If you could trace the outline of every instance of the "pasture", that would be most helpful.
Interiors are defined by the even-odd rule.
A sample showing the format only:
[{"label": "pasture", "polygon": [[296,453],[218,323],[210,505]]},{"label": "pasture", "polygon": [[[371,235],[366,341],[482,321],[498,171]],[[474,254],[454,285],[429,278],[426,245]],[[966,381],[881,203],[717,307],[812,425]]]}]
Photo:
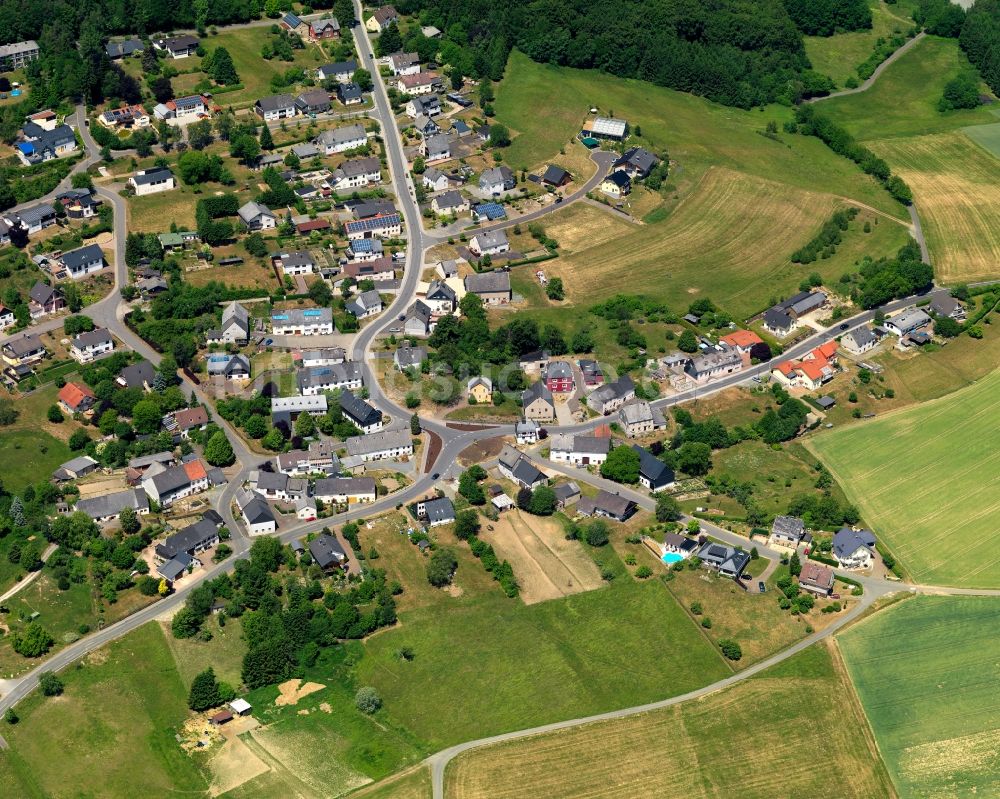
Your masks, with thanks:
[{"label": "pasture", "polygon": [[978,382],[958,392],[866,422],[826,432],[806,440],[806,446],[824,462],[869,525],[893,553],[914,581],[969,587],[1000,587],[1000,558],[994,553],[999,534],[995,522],[1000,484],[1000,454],[997,447],[997,420],[1000,416],[1000,400],[996,399],[1000,380],[1000,371],[995,371]]},{"label": "pasture", "polygon": [[887,767],[901,796],[942,797],[996,796],[1000,791],[1000,722],[1000,704],[993,677],[1000,650],[996,632],[1000,603],[995,597],[920,596],[896,604],[837,636],[841,651]]},{"label": "pasture", "polygon": [[[896,796],[865,727],[863,715],[847,679],[829,649],[821,643],[729,689],[664,709],[474,750],[454,760],[446,773],[446,795],[454,799],[504,799],[508,797],[541,796],[553,799],[655,796],[664,799],[697,799],[726,796],[767,799],[776,796],[829,796],[833,774],[838,795],[875,799]],[[805,755],[806,751],[822,753],[822,765]]]},{"label": "pasture", "polygon": [[981,280],[997,276],[1000,259],[1000,190],[997,179],[1000,174],[1000,160],[972,142],[962,131],[909,138],[897,138],[870,142],[871,147],[889,163],[912,188],[938,281],[954,283]]}]

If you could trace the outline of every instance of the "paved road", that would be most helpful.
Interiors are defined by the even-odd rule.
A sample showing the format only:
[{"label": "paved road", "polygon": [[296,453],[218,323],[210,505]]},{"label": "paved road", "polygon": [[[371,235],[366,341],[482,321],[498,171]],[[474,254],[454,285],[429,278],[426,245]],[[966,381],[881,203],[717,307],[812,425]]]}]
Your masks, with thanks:
[{"label": "paved road", "polygon": [[927,35],[923,30],[900,47],[878,66],[870,77],[857,87],[838,91],[825,96],[810,98],[805,102],[809,103],[815,103],[838,97],[847,96],[867,91],[879,78],[883,72],[904,54],[917,45]]}]

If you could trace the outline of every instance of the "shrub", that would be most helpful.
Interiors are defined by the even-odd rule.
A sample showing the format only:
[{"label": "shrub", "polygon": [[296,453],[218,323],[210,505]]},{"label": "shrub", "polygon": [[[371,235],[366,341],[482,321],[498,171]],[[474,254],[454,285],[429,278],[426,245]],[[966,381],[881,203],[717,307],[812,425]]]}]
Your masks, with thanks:
[{"label": "shrub", "polygon": [[701,615],[703,612],[703,608],[700,602],[693,602],[690,607],[692,614],[697,615]]},{"label": "shrub", "polygon": [[704,617],[701,621],[701,626],[706,629],[710,629],[712,626],[712,620],[708,617]]},{"label": "shrub", "polygon": [[635,576],[640,579],[646,579],[652,576],[653,573],[651,568],[645,565],[638,567],[635,573]]},{"label": "shrub", "polygon": [[725,657],[730,660],[737,661],[742,658],[742,651],[740,645],[735,641],[731,639],[724,639],[719,642],[719,647]]},{"label": "shrub", "polygon": [[382,706],[382,701],[378,693],[374,687],[368,686],[364,686],[358,689],[355,698],[355,706],[362,712],[366,714],[373,714],[379,710]]},{"label": "shrub", "polygon": [[50,672],[43,672],[39,678],[39,685],[42,691],[45,696],[57,696],[63,694],[64,686],[61,680],[54,674]]}]

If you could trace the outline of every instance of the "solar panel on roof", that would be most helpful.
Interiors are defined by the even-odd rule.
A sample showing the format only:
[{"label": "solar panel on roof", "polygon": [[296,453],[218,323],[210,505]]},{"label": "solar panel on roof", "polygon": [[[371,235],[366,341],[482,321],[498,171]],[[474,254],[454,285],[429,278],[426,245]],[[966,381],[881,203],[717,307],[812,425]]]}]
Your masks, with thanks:
[{"label": "solar panel on roof", "polygon": [[286,320],[289,318],[288,314],[272,314],[272,319],[281,320]]},{"label": "solar panel on roof", "polygon": [[303,313],[304,316],[318,316],[322,315],[322,311],[318,310],[305,310]]}]

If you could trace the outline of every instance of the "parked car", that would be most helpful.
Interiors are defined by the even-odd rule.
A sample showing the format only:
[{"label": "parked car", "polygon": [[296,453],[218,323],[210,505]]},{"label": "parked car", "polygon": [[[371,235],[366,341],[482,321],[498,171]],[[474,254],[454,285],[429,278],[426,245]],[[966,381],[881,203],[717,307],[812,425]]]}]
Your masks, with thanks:
[{"label": "parked car", "polygon": [[758,589],[760,593],[765,593],[766,591],[766,586],[764,581],[758,581]]}]

